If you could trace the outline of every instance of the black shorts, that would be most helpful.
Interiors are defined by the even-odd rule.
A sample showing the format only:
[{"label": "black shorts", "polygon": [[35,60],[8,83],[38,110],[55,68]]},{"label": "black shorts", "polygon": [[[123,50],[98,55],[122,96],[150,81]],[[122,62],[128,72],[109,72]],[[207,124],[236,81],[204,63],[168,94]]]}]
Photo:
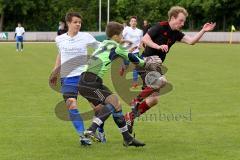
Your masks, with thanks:
[{"label": "black shorts", "polygon": [[80,95],[87,99],[88,101],[96,106],[100,104],[104,104],[105,100],[108,96],[112,94],[112,93],[104,84],[103,86],[103,82],[101,78],[95,74],[90,72],[83,72],[81,75],[81,77],[79,83],[79,91]]}]

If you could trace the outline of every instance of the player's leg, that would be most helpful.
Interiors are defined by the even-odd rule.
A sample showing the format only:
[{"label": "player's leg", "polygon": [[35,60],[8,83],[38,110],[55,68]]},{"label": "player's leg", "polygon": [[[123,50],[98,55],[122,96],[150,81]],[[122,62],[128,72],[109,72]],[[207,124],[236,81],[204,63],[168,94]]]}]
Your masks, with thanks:
[{"label": "player's leg", "polygon": [[108,104],[103,106],[97,111],[99,112],[95,112],[95,115],[92,121],[92,123],[88,129],[84,132],[85,136],[86,136],[92,139],[93,141],[98,142],[102,142],[102,140],[100,136],[99,135],[99,131],[97,135],[97,129],[100,130],[102,130],[102,128],[106,119],[110,116],[112,112],[110,107],[108,107]]},{"label": "player's leg", "polygon": [[[142,102],[145,98],[149,96],[153,93],[157,91],[159,91],[159,89],[164,87],[167,83],[167,79],[166,78],[161,72],[161,70],[159,71],[151,71],[154,72],[155,72],[156,76],[149,76],[149,75],[151,72],[149,71],[147,71],[143,68],[139,67],[137,68],[138,74],[139,74],[141,78],[143,83],[142,90],[137,97],[134,98],[131,103],[131,107],[134,108],[138,103]],[[150,84],[152,85],[146,84],[146,79],[149,79],[147,78],[153,79],[151,78],[156,78],[156,80],[150,80],[153,81],[157,84]]]},{"label": "player's leg", "polygon": [[80,95],[87,99],[94,107],[95,115],[92,122],[91,126],[85,131],[85,135],[96,141],[100,142],[101,140],[96,134],[97,127],[98,129],[99,127],[102,132],[103,130],[103,124],[106,119],[111,115],[111,111],[109,110],[107,106],[100,104],[103,102],[104,102],[105,97],[111,94],[113,94],[108,90],[104,90],[102,87],[102,80],[94,74],[92,73],[86,72],[82,74],[79,84],[79,91]]},{"label": "player's leg", "polygon": [[112,114],[113,114],[114,120],[120,129],[123,135],[125,143],[128,146],[142,146],[146,144],[144,144],[135,140],[128,132],[125,120],[121,109],[122,109],[118,99],[117,98],[107,87],[103,85],[102,80],[101,78],[92,73],[86,72],[82,74],[79,84],[79,93],[84,97],[90,102],[96,106],[102,103],[107,104],[99,109],[97,113],[96,113],[92,123],[88,130],[85,133],[85,135],[93,139],[93,140],[97,140],[96,134],[95,134],[98,127],[102,125],[107,118]]},{"label": "player's leg", "polygon": [[[153,106],[158,103],[159,95],[160,92],[163,87],[167,84],[167,80],[165,76],[161,76],[163,77],[159,80],[161,81],[156,84],[158,85],[154,85],[155,87],[157,86],[157,88],[153,88],[152,86],[146,86],[137,97],[133,100],[134,104],[132,109],[134,113],[134,110],[142,114],[141,112],[145,112]],[[145,97],[147,99],[144,101]]]},{"label": "player's leg", "polygon": [[113,118],[115,123],[118,127],[123,137],[124,142],[124,146],[144,146],[145,144],[141,142],[138,141],[132,137],[129,133],[128,128],[125,121],[124,116],[122,112],[122,108],[120,102],[117,97],[117,96],[112,94],[106,98],[105,103],[112,104],[107,107],[111,107],[112,113]]},{"label": "player's leg", "polygon": [[[100,139],[102,143],[106,143],[106,138],[104,128],[104,123],[102,123],[97,129],[97,135],[99,139]],[[104,106],[101,104],[95,107],[92,103],[92,107],[94,110],[96,116],[97,114],[97,112]]]},{"label": "player's leg", "polygon": [[20,37],[16,36],[16,51],[17,51],[21,50],[19,48],[19,38]]},{"label": "player's leg", "polygon": [[63,97],[65,101],[66,105],[67,108],[69,113],[69,117],[75,129],[80,137],[80,143],[83,145],[91,145],[91,141],[84,136],[84,124],[79,111],[77,107],[78,86],[79,77],[80,76],[76,76],[76,77],[63,78],[62,81],[62,86],[61,90],[63,94]]},{"label": "player's leg", "polygon": [[125,71],[125,69],[126,71],[130,63],[128,60],[123,60],[122,64],[121,64],[119,72],[120,76],[124,76],[123,75]]},{"label": "player's leg", "polygon": [[23,51],[23,39],[22,35],[20,39],[21,47],[21,51]]},{"label": "player's leg", "polygon": [[98,130],[97,135],[99,139],[100,139],[102,143],[106,143],[107,142],[105,133],[104,128],[104,123],[102,123],[98,128]]},{"label": "player's leg", "polygon": [[[160,83],[158,83],[158,88],[154,88],[151,86],[147,86],[145,83],[145,81],[143,81],[144,85],[143,89],[137,97],[133,99],[131,103],[132,111],[125,114],[125,119],[127,123],[128,127],[130,133],[132,133],[133,126],[134,122],[134,119],[144,113],[152,107],[156,105],[158,102],[160,89],[166,85],[167,81],[166,77],[164,76],[162,76],[161,80],[160,78]],[[145,80],[146,75],[143,74],[141,78]],[[155,85],[154,85],[155,87],[157,86]]]},{"label": "player's leg", "polygon": [[92,86],[92,87],[88,86],[88,88],[87,88],[82,85],[79,86],[79,91],[81,95],[88,99],[88,101],[89,101],[96,106],[103,102],[106,104],[101,107],[95,115],[95,116],[90,127],[85,132],[85,136],[89,137],[95,141],[100,141],[96,134],[95,135],[97,128],[99,128],[111,114],[113,114],[113,118],[115,122],[119,128],[124,138],[125,145],[128,146],[141,146],[146,145],[136,140],[129,134],[123,114],[121,108],[121,106],[116,96],[112,94],[110,90],[107,87],[98,85],[97,89]]},{"label": "player's leg", "polygon": [[[133,71],[133,78],[132,87],[135,88],[138,86],[138,72],[136,68],[134,68]],[[137,52],[132,54],[136,55],[135,56],[139,57],[139,52]]]},{"label": "player's leg", "polygon": [[90,140],[85,137],[84,134],[84,124],[79,112],[78,108],[77,107],[77,94],[73,93],[64,93],[63,97],[64,97],[69,114],[69,118],[71,121],[75,129],[80,137],[80,143],[83,145],[91,145],[91,144]]}]

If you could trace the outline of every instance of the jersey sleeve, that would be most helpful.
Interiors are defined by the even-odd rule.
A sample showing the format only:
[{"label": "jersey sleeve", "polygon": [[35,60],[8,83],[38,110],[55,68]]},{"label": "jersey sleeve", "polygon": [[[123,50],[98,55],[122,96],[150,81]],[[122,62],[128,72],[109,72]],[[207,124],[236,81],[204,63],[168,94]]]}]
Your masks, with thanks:
[{"label": "jersey sleeve", "polygon": [[156,25],[149,29],[147,33],[148,33],[151,38],[152,39],[158,36],[158,33],[160,33],[161,27],[159,23],[156,24]]},{"label": "jersey sleeve", "polygon": [[100,42],[95,39],[91,34],[87,33],[88,37],[87,35],[87,45],[91,47],[92,48],[97,49],[99,47],[100,43]]},{"label": "jersey sleeve", "polygon": [[185,34],[179,31],[177,31],[176,38],[177,41],[181,41],[182,39],[185,35]]},{"label": "jersey sleeve", "polygon": [[129,51],[120,45],[115,49],[116,54],[123,58],[123,59],[128,60],[133,63],[138,65],[142,67],[143,65],[144,67],[145,62],[137,56],[133,54],[128,52]]},{"label": "jersey sleeve", "polygon": [[126,27],[123,29],[123,33],[122,33],[124,40],[126,38],[127,32],[128,27]]}]

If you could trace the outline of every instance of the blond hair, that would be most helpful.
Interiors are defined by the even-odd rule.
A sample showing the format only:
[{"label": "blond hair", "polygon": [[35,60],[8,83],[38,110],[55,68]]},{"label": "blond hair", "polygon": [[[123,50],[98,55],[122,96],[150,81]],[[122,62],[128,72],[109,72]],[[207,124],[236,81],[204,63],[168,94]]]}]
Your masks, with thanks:
[{"label": "blond hair", "polygon": [[171,17],[175,17],[176,18],[177,17],[179,13],[183,13],[187,18],[188,14],[188,13],[186,9],[182,7],[178,6],[173,6],[173,8],[172,6],[168,12],[168,17],[170,21]]}]

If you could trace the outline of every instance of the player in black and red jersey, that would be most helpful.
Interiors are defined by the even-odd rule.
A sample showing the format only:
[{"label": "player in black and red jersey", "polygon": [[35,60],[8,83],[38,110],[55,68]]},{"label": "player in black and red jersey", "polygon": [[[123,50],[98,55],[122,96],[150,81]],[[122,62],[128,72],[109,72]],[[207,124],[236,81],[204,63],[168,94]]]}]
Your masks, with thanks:
[{"label": "player in black and red jersey", "polygon": [[[144,36],[142,40],[146,46],[144,51],[142,55],[143,57],[147,57],[155,55],[159,56],[163,62],[172,45],[177,41],[180,41],[187,44],[194,45],[203,36],[205,32],[212,31],[215,27],[216,23],[205,23],[201,30],[195,35],[191,37],[191,36],[186,35],[180,31],[184,24],[188,15],[187,11],[183,7],[177,6],[173,6],[168,12],[168,16],[169,20],[165,22],[159,22],[148,31]],[[157,72],[155,73],[160,73],[158,79],[153,82],[157,82],[157,84],[147,84],[148,78],[148,73],[152,71],[148,71],[144,70],[139,72],[141,77],[143,81],[143,89],[139,95],[135,98],[133,100],[131,103],[132,108],[132,112],[126,113],[125,118],[129,128],[129,131],[132,132],[132,128],[134,119],[144,113],[149,109],[158,103],[159,98],[159,94],[160,88],[167,84],[167,79],[163,74],[159,65],[157,68],[152,70]],[[151,80],[151,74],[150,77]]]}]

